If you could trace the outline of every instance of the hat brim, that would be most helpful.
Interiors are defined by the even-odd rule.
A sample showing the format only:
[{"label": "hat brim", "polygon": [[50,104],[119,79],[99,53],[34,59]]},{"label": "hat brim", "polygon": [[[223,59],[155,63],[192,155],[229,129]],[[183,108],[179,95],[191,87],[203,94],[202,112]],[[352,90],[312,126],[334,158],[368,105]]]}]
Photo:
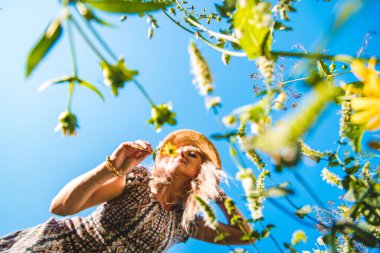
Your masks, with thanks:
[{"label": "hat brim", "polygon": [[183,130],[178,130],[171,133],[167,136],[164,139],[159,145],[156,157],[159,160],[163,156],[160,151],[162,147],[163,147],[168,143],[170,143],[177,147],[188,145],[192,145],[198,147],[202,152],[205,155],[206,159],[210,160],[218,169],[222,169],[221,160],[218,151],[210,140],[202,134],[196,131],[188,129],[181,129]]}]

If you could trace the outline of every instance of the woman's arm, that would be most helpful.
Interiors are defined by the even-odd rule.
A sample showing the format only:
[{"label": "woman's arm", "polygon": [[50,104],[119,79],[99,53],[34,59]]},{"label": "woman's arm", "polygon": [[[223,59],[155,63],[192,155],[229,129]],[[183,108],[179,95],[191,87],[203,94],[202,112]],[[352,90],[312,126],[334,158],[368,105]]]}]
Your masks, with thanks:
[{"label": "woman's arm", "polygon": [[[151,153],[151,147],[149,143],[142,141],[137,141],[133,143],[129,142],[123,143],[114,151],[110,158],[111,162],[121,173],[122,176],[115,177],[106,167],[106,162],[101,163],[99,166],[74,179],[65,186],[57,195],[53,200],[51,204],[50,211],[55,214],[64,216],[74,214],[88,208],[112,199],[120,195],[124,189],[125,179],[124,175],[134,168]],[[140,146],[140,150],[136,148],[136,144]]]},{"label": "woman's arm", "polygon": [[74,214],[95,205],[119,196],[122,192],[124,185],[124,176],[116,177],[105,167],[105,161],[102,164],[69,182],[57,195],[53,200],[50,207],[50,212],[59,215],[64,216]]},{"label": "woman's arm", "polygon": [[[249,224],[246,220],[244,216],[236,206],[233,211],[233,213],[229,214],[226,207],[225,208],[224,202],[228,197],[225,193],[221,193],[220,199],[216,200],[216,203],[226,217],[228,224],[225,224],[221,222],[218,222],[218,232],[205,225],[205,222],[202,221],[198,224],[196,233],[192,237],[196,239],[212,243],[220,244],[237,245],[252,244],[255,240],[253,239],[249,241],[242,241],[241,238],[244,234],[249,234],[253,230]],[[241,219],[240,225],[232,225],[231,220],[234,215],[240,216],[242,220]],[[216,242],[214,240],[218,233],[228,233],[224,240]]]}]

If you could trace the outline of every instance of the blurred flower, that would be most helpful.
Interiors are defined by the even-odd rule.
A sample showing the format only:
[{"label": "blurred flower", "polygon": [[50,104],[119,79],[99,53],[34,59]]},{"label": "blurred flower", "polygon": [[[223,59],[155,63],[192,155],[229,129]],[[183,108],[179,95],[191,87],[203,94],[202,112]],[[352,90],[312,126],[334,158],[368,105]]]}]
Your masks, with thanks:
[{"label": "blurred flower", "polygon": [[293,245],[297,245],[299,242],[303,241],[305,244],[307,241],[307,237],[304,231],[300,230],[297,230],[293,232],[291,242]]},{"label": "blurred flower", "polygon": [[162,151],[160,153],[167,156],[176,157],[178,155],[177,150],[177,149],[171,142],[167,142],[169,143],[166,143],[162,149]]},{"label": "blurred flower", "polygon": [[340,189],[342,189],[342,182],[341,178],[337,175],[331,172],[326,168],[324,168],[321,173],[322,179],[328,183],[333,186],[337,186]]},{"label": "blurred flower", "polygon": [[374,131],[380,128],[380,80],[376,72],[375,67],[376,60],[373,56],[369,62],[367,67],[359,60],[355,60],[351,63],[351,67],[352,71],[364,84],[362,89],[352,88],[351,91],[357,94],[362,95],[362,97],[356,97],[351,99],[351,106],[353,110],[358,111],[351,116],[351,122],[355,124],[366,124],[365,127],[367,130]]},{"label": "blurred flower", "polygon": [[[263,216],[262,212],[263,208],[262,203],[264,201],[264,197],[260,196],[260,193],[261,195],[260,189],[257,188],[257,184],[256,179],[252,171],[252,169],[242,169],[237,173],[236,178],[242,182],[242,185],[244,189],[248,204],[248,209],[250,210],[252,218],[256,220],[262,218]],[[264,182],[260,182],[259,185],[263,183]]]},{"label": "blurred flower", "polygon": [[207,109],[209,109],[215,107],[220,107],[221,98],[218,96],[214,97],[210,96],[206,96],[205,99],[205,104]]},{"label": "blurred flower", "polygon": [[211,229],[216,230],[218,227],[218,223],[216,219],[216,217],[210,205],[204,201],[201,197],[197,196],[194,196],[194,198],[198,203],[199,204],[202,211],[204,213],[205,221],[206,226],[210,227]]},{"label": "blurred flower", "polygon": [[223,124],[228,127],[232,127],[236,125],[236,120],[235,116],[231,115],[229,115],[222,118],[222,120]]},{"label": "blurred flower", "polygon": [[278,110],[283,109],[284,103],[285,103],[287,99],[287,95],[286,92],[281,92],[274,100],[273,108]]},{"label": "blurred flower", "polygon": [[55,130],[56,132],[60,130],[62,131],[63,136],[66,136],[67,134],[70,136],[75,136],[76,134],[76,128],[80,128],[79,127],[76,116],[69,111],[66,111],[59,114],[58,120],[59,122],[55,128]]},{"label": "blurred flower", "polygon": [[322,236],[319,236],[317,239],[317,243],[322,246],[326,244],[324,243],[323,240]]},{"label": "blurred flower", "polygon": [[213,79],[209,68],[205,60],[201,54],[199,50],[195,45],[192,41],[189,46],[189,51],[191,64],[192,72],[195,78],[193,83],[197,84],[197,88],[199,91],[200,95],[204,96],[210,93],[215,89],[212,85]]},{"label": "blurred flower", "polygon": [[111,87],[113,93],[116,97],[118,94],[118,89],[124,87],[125,82],[130,81],[134,78],[134,76],[138,74],[138,71],[132,70],[127,69],[123,58],[120,58],[116,64],[112,65],[106,62],[105,61],[101,62],[101,66],[103,73],[104,80],[104,84]]},{"label": "blurred flower", "polygon": [[175,118],[176,114],[172,111],[172,107],[171,102],[166,103],[168,104],[161,104],[152,106],[151,114],[151,118],[146,123],[151,124],[155,125],[155,128],[157,132],[161,132],[162,125],[167,124],[171,125],[175,125],[177,122]]}]

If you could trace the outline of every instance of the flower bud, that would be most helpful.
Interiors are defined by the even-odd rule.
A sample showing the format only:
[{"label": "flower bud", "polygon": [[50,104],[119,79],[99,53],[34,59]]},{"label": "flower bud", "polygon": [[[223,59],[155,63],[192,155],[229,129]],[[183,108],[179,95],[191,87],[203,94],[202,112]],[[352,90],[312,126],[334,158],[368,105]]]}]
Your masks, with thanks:
[{"label": "flower bud", "polygon": [[60,130],[62,131],[63,136],[66,136],[67,134],[70,136],[75,136],[76,134],[76,128],[80,128],[79,127],[76,116],[69,111],[66,111],[59,114],[58,120],[59,122],[55,128],[55,130],[56,132]]}]

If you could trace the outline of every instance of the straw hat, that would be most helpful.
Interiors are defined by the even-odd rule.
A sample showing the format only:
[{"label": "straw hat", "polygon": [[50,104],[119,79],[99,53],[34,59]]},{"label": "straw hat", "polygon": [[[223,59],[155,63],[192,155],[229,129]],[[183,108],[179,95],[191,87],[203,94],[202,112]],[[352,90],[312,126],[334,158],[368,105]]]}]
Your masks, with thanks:
[{"label": "straw hat", "polygon": [[[217,150],[211,141],[206,137],[202,134],[196,131],[188,129],[182,129],[173,132],[166,136],[162,142],[160,143],[158,148],[160,149],[168,143],[170,143],[177,147],[188,145],[192,145],[198,147],[206,157],[209,160],[218,168],[216,169],[221,169],[221,160]],[[159,150],[156,157],[159,161],[161,155]]]}]

